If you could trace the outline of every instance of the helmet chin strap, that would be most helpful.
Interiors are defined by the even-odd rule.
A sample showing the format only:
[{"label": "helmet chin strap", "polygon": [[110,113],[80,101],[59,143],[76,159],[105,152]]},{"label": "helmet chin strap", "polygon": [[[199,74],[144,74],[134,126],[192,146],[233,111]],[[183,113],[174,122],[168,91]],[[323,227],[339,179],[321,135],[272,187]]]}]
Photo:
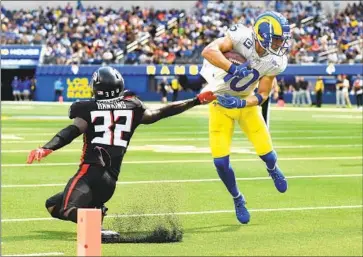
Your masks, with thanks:
[{"label": "helmet chin strap", "polygon": [[269,52],[265,49],[257,38],[255,38],[255,41],[257,41],[260,48],[261,49],[265,52],[261,53],[261,56],[260,53],[256,51],[258,53],[259,57],[263,57],[269,54]]}]

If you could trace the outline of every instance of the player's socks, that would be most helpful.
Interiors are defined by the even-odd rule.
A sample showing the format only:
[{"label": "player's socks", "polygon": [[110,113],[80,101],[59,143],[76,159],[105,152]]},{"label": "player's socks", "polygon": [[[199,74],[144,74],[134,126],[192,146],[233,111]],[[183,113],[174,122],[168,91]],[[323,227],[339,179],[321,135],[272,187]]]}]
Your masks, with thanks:
[{"label": "player's socks", "polygon": [[264,155],[260,156],[261,159],[266,163],[267,169],[267,170],[269,174],[273,180],[276,188],[279,192],[284,193],[287,189],[287,182],[284,176],[282,171],[280,169],[277,164],[277,156],[275,151],[274,150]]},{"label": "player's socks", "polygon": [[232,196],[233,197],[237,197],[240,193],[237,186],[234,172],[230,164],[229,157],[230,156],[226,156],[224,157],[218,158],[214,158],[214,163],[217,170],[219,176]]},{"label": "player's socks", "polygon": [[246,224],[250,221],[250,215],[248,211],[245,206],[246,202],[243,195],[239,191],[237,186],[234,172],[230,164],[229,157],[230,156],[226,156],[221,158],[215,158],[214,163],[217,170],[219,176],[232,196],[234,201],[236,216],[239,222]]}]

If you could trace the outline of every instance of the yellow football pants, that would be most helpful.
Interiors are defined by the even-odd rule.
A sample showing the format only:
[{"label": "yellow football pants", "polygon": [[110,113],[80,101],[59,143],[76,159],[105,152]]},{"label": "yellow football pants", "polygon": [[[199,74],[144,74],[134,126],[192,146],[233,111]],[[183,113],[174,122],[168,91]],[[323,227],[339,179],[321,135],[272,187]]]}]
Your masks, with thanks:
[{"label": "yellow football pants", "polygon": [[240,127],[254,147],[257,154],[260,155],[265,155],[273,150],[270,134],[261,113],[260,107],[256,106],[252,107],[247,107],[239,109],[228,109],[221,106],[215,101],[208,105],[210,114],[209,119],[209,138],[210,146],[213,158],[220,158],[229,155],[234,128],[235,121],[237,121]]}]

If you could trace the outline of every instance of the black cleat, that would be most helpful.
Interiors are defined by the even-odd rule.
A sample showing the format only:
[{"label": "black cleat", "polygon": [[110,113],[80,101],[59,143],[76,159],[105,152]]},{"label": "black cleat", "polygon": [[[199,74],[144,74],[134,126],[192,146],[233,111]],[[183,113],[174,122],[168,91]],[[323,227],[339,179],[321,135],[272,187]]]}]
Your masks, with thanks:
[{"label": "black cleat", "polygon": [[106,230],[102,229],[101,234],[101,239],[102,243],[106,244],[109,243],[119,243],[120,241],[120,234],[114,231],[108,230]]}]

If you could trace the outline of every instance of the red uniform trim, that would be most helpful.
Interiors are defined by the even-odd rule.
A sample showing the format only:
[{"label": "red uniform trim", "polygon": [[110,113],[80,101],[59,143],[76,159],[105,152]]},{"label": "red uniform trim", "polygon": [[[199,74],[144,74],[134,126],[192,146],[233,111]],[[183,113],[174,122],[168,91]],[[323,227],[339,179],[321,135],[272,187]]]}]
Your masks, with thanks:
[{"label": "red uniform trim", "polygon": [[69,201],[69,199],[75,186],[80,179],[86,174],[90,165],[88,164],[83,164],[81,167],[80,171],[77,176],[76,176],[72,182],[70,187],[67,193],[65,200],[64,209],[66,209]]}]

